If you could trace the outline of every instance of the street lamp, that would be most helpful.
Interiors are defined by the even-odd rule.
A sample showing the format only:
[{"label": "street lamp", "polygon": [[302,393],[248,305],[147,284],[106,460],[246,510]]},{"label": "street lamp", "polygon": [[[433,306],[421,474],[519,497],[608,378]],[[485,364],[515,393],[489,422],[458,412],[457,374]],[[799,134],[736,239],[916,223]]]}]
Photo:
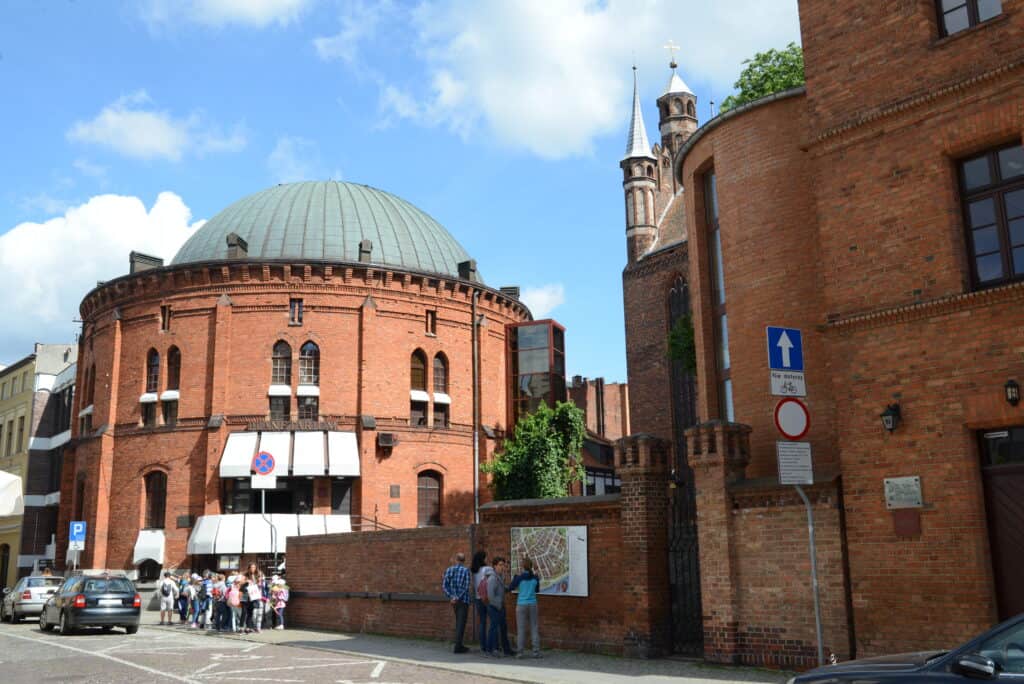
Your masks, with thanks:
[{"label": "street lamp", "polygon": [[1011,406],[1017,406],[1020,400],[1020,385],[1013,379],[1009,379],[1004,385],[1004,392],[1006,400]]},{"label": "street lamp", "polygon": [[884,429],[890,433],[894,431],[901,421],[901,411],[899,403],[895,403],[887,406],[886,410],[880,415]]}]

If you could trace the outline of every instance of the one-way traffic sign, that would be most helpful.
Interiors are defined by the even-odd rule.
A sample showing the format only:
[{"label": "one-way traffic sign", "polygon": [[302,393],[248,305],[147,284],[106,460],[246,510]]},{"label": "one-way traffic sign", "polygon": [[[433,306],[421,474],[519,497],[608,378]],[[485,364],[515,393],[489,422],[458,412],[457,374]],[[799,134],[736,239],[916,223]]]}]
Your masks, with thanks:
[{"label": "one-way traffic sign", "polygon": [[801,331],[794,329],[767,326],[767,337],[769,364],[770,369],[784,371],[804,371],[804,366]]}]

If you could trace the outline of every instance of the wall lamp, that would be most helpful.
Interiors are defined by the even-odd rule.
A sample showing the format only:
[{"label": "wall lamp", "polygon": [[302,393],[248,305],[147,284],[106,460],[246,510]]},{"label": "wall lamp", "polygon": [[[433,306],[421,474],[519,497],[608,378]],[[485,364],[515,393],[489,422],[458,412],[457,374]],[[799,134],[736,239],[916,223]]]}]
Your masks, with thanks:
[{"label": "wall lamp", "polygon": [[887,406],[886,410],[880,415],[884,429],[890,433],[894,431],[901,421],[901,411],[899,403],[895,403]]},{"label": "wall lamp", "polygon": [[1017,406],[1020,401],[1020,385],[1013,379],[1009,379],[1004,385],[1004,392],[1006,401],[1013,406]]}]

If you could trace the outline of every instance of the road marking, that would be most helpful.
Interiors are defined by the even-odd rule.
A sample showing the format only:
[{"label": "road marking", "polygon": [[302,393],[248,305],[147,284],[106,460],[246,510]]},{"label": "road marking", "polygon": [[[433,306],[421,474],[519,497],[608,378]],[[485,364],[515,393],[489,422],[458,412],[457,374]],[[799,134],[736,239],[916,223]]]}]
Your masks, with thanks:
[{"label": "road marking", "polygon": [[377,665],[371,673],[370,676],[372,678],[379,678],[381,673],[386,665],[386,661],[377,661]]},{"label": "road marking", "polygon": [[191,684],[196,684],[196,680],[155,669],[100,652],[92,651],[75,647],[60,643],[54,639],[38,639],[4,632],[3,636],[59,648],[111,661],[156,675]]},{"label": "road marking", "polygon": [[322,668],[331,666],[350,665],[360,664],[365,665],[377,663],[381,661],[369,661],[339,661],[331,663],[327,663],[311,665],[300,665],[290,666],[268,667],[253,669],[249,669],[220,672],[212,672],[204,674],[203,677],[216,676],[235,674],[243,674],[256,672],[283,671],[290,671],[302,669]]}]

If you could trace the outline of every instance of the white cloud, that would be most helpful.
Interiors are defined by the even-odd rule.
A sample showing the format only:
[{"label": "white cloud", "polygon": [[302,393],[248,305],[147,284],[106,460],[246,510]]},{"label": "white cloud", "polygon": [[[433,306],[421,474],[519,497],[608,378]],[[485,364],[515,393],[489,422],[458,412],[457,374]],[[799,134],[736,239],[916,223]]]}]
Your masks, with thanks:
[{"label": "white cloud", "polygon": [[174,25],[183,21],[216,27],[232,24],[239,24],[262,28],[272,23],[286,25],[299,19],[303,12],[312,4],[312,0],[149,0],[141,6],[143,19],[152,27],[164,25]]},{"label": "white cloud", "polygon": [[286,183],[309,180],[314,180],[324,175],[320,159],[319,147],[315,142],[298,136],[284,136],[279,138],[274,148],[267,159],[267,165],[275,181],[279,183]]},{"label": "white cloud", "polygon": [[393,15],[394,6],[391,0],[379,0],[375,2],[366,2],[362,0],[350,0],[341,4],[339,16],[340,29],[335,35],[318,37],[313,40],[314,47],[322,60],[338,59],[353,67],[356,62],[360,43],[375,35],[382,20]]},{"label": "white cloud", "polygon": [[64,214],[40,223],[30,222],[21,223],[0,236],[0,309],[0,320],[6,321],[4,333],[0,338],[0,359],[10,361],[29,353],[33,342],[73,341],[77,326],[71,322],[78,317],[78,308],[83,296],[101,280],[108,280],[128,273],[128,252],[135,250],[169,260],[181,245],[204,221],[191,222],[191,211],[177,194],[163,191],[148,211],[139,198],[116,195],[100,195],[67,210]]},{"label": "white cloud", "polygon": [[202,156],[208,153],[239,151],[247,144],[243,124],[236,124],[230,134],[223,134],[218,127],[205,125],[200,114],[193,113],[184,118],[176,118],[167,112],[156,110],[151,99],[143,89],[121,97],[105,107],[92,120],[75,122],[67,133],[68,140],[105,146],[124,156],[144,160],[161,159],[179,162],[186,153]]},{"label": "white cloud", "polygon": [[[424,64],[429,77],[410,80],[408,76],[381,78],[381,105],[387,117],[405,118],[427,126],[444,125],[463,136],[482,130],[510,147],[525,149],[542,158],[560,158],[588,153],[596,136],[624,132],[630,111],[631,65],[636,60],[648,95],[668,79],[667,56],[662,47],[672,37],[683,46],[678,56],[684,81],[710,83],[719,102],[739,75],[742,60],[759,51],[800,40],[795,0],[731,0],[724,2],[653,0],[641,3],[634,0],[558,0],[518,0],[445,0],[416,7],[410,24],[418,60]],[[321,57],[356,63],[359,40],[340,41],[336,50],[320,50]],[[388,22],[411,21],[401,13],[393,13]],[[342,16],[343,36],[348,15]]]},{"label": "white cloud", "polygon": [[523,288],[520,298],[530,310],[536,320],[548,317],[553,310],[565,302],[565,293],[564,286],[558,283],[532,287]]}]

